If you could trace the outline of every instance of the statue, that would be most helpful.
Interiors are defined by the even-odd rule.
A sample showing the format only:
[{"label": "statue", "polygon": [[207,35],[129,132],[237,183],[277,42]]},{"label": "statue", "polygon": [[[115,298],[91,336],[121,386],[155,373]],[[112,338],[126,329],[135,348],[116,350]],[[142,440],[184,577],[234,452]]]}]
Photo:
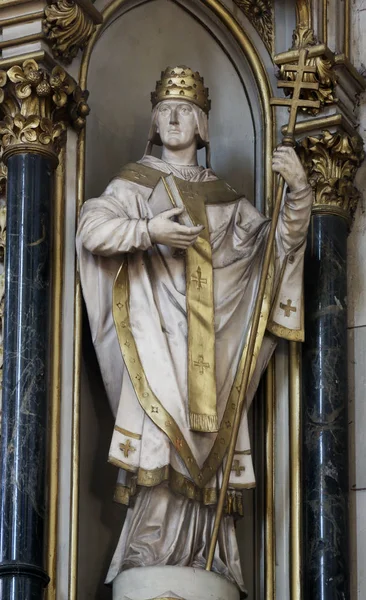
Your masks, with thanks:
[{"label": "statue", "polygon": [[[81,280],[93,339],[104,382],[116,418],[108,460],[119,468],[116,499],[130,506],[107,578],[109,584],[122,572],[135,568],[171,565],[204,569],[228,445],[230,440],[246,346],[270,221],[211,170],[208,125],[210,101],[202,78],[186,66],[165,69],[152,95],[153,110],[147,148],[141,160],[123,167],[100,197],[85,202],[80,217],[77,240]],[[233,520],[242,514],[242,491],[255,485],[247,420],[247,413],[261,376],[275,348],[277,336],[299,341],[303,340],[302,272],[306,237],[311,211],[312,193],[303,168],[294,150],[280,145],[273,154],[273,170],[281,174],[288,185],[277,228],[275,250],[270,267],[252,363],[251,378],[238,437],[213,570],[245,592]],[[197,149],[206,148],[207,168],[197,165]],[[152,145],[162,145],[161,159],[151,155]]]}]

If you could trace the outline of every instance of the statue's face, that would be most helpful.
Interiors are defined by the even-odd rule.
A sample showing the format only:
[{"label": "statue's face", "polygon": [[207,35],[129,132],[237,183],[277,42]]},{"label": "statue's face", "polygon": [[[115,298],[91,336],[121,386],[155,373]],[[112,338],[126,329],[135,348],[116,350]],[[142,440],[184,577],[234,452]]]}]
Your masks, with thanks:
[{"label": "statue's face", "polygon": [[182,150],[191,146],[196,140],[196,136],[198,132],[196,120],[191,104],[184,101],[176,100],[164,100],[158,108],[157,115],[157,130],[164,146],[173,150]]}]

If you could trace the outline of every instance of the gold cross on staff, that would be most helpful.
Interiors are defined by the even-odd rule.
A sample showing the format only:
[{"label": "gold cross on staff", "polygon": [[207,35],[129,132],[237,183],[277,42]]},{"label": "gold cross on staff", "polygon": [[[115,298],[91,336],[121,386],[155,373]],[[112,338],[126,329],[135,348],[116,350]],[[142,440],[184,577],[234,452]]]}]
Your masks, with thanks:
[{"label": "gold cross on staff", "polygon": [[292,301],[293,300],[289,299],[287,300],[287,304],[280,303],[280,308],[285,311],[285,316],[290,318],[291,312],[297,312],[297,308],[293,306],[292,305]]},{"label": "gold cross on staff", "polygon": [[191,280],[197,283],[196,284],[197,289],[200,289],[204,286],[202,285],[207,285],[207,280],[206,278],[202,278],[202,272],[200,267],[198,266],[197,270],[196,272],[197,276],[193,275],[191,276]]},{"label": "gold cross on staff", "polygon": [[284,65],[284,70],[289,71],[296,72],[296,77],[295,81],[278,81],[278,88],[292,88],[293,92],[291,99],[279,98],[272,98],[270,101],[271,105],[280,106],[288,106],[290,109],[290,116],[286,134],[283,140],[284,145],[293,145],[294,141],[294,134],[298,108],[320,108],[320,101],[305,100],[301,98],[301,94],[302,90],[307,89],[315,90],[319,89],[319,83],[315,82],[308,82],[303,80],[305,75],[309,73],[316,73],[316,67],[306,64],[308,50],[304,48],[300,50],[298,64],[288,64]]},{"label": "gold cross on staff", "polygon": [[236,473],[236,476],[239,477],[241,476],[241,472],[246,470],[244,466],[240,466],[240,463],[238,459],[235,459],[233,463],[232,468],[231,470]]},{"label": "gold cross on staff", "polygon": [[193,363],[195,367],[198,367],[201,375],[204,374],[205,369],[210,367],[210,363],[204,362],[204,358],[202,355],[198,355],[198,360]]}]

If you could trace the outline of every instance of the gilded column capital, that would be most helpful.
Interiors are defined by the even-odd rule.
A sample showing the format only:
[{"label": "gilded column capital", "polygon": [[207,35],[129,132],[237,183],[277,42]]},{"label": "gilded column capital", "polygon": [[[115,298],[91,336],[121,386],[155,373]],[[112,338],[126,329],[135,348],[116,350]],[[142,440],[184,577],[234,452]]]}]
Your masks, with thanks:
[{"label": "gilded column capital", "polygon": [[274,50],[274,5],[273,0],[234,0],[235,4],[240,8],[252,24],[259,34],[269,53],[272,54]]},{"label": "gilded column capital", "polygon": [[84,48],[94,31],[97,24],[102,22],[102,18],[100,14],[89,0],[78,1],[72,0],[60,0],[49,4],[44,10],[43,31],[55,57],[67,64],[71,63],[73,59],[77,54],[79,50]]},{"label": "gilded column capital", "polygon": [[313,213],[326,213],[340,216],[344,218],[351,224],[354,213],[356,209],[360,194],[354,184],[354,180],[357,170],[364,158],[363,143],[361,137],[357,134],[351,135],[342,131],[331,133],[326,130],[318,136],[310,136],[303,139],[300,143],[299,152],[310,182],[314,191]]},{"label": "gilded column capital", "polygon": [[41,67],[34,59],[28,59],[21,65],[16,65],[5,71],[0,71],[0,114],[2,118],[0,122],[0,143],[3,149],[3,159],[5,163],[11,154],[22,152],[35,152],[46,155],[51,158],[57,163],[57,156],[60,145],[63,141],[66,130],[69,123],[73,124],[75,128],[80,129],[85,125],[85,117],[90,112],[86,102],[88,93],[81,90],[61,66],[55,66],[50,72]]}]

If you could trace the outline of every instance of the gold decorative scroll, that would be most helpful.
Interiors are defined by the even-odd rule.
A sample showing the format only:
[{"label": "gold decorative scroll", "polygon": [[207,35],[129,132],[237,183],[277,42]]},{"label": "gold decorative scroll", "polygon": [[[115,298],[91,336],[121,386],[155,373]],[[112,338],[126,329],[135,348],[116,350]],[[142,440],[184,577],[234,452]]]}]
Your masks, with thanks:
[{"label": "gold decorative scroll", "polygon": [[241,9],[258,32],[269,53],[272,54],[274,47],[274,13],[273,0],[234,0],[235,4]]},{"label": "gold decorative scroll", "polygon": [[361,195],[353,183],[358,168],[364,157],[362,138],[357,135],[351,136],[344,132],[331,133],[324,130],[320,136],[308,137],[302,140],[299,151],[303,164],[306,169],[309,181],[313,188],[315,197],[313,212],[336,214],[343,217],[350,223]]},{"label": "gold decorative scroll", "polygon": [[95,29],[95,24],[93,18],[76,2],[72,0],[60,0],[51,4],[45,8],[45,17],[43,21],[43,30],[56,58],[60,59],[68,65],[77,54],[79,50],[84,48]]}]

